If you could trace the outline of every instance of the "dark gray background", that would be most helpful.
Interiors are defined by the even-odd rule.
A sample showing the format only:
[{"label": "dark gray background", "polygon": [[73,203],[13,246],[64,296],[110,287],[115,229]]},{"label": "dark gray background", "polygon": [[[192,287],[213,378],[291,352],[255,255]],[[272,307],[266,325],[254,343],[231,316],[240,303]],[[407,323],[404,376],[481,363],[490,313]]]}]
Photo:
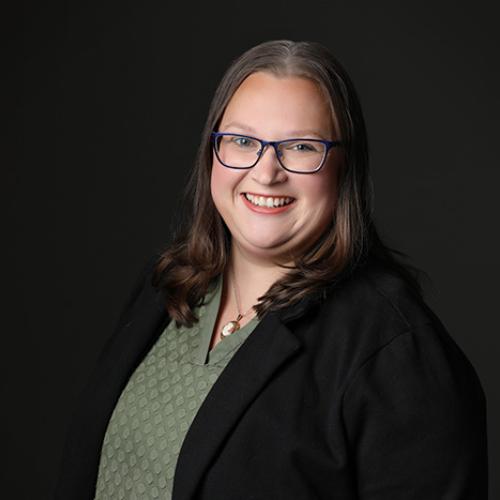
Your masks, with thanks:
[{"label": "dark gray background", "polygon": [[1,20],[7,55],[3,60],[9,90],[4,96],[9,119],[2,168],[7,236],[3,246],[7,296],[2,339],[2,445],[9,464],[2,469],[2,492],[11,491],[16,499],[47,499],[54,482],[70,410],[115,322],[134,277],[147,257],[168,243],[183,184],[193,161],[212,93],[229,62],[252,45],[271,39],[316,40],[330,47],[349,72],[359,92],[368,128],[376,197],[376,220],[387,243],[409,254],[413,263],[428,272],[434,282],[427,292],[428,301],[476,368],[488,398],[491,499],[500,497],[498,476],[500,431],[494,423],[500,420],[498,311],[499,253],[497,194],[499,182],[498,145],[499,88],[497,16],[492,2],[301,2],[272,2],[179,4],[131,2],[117,4],[81,2],[26,5]]}]

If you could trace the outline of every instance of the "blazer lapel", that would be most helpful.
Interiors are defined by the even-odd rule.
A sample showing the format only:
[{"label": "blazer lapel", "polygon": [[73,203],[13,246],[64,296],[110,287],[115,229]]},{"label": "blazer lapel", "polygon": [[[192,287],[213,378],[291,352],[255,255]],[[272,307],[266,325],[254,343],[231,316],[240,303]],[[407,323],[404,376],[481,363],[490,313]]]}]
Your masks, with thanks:
[{"label": "blazer lapel", "polygon": [[173,500],[190,500],[194,498],[204,474],[214,459],[224,439],[244,412],[252,400],[280,366],[295,354],[301,348],[301,342],[293,334],[276,313],[271,312],[264,317],[244,343],[237,351],[214,384],[197,413],[185,437],[179,454],[174,479]]}]

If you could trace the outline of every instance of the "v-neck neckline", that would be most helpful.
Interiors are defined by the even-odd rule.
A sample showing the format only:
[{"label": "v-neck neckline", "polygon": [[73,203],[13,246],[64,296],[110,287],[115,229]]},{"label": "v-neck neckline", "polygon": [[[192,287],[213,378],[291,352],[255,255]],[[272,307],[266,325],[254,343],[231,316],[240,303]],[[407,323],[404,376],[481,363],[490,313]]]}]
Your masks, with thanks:
[{"label": "v-neck neckline", "polygon": [[206,294],[204,303],[196,310],[199,319],[199,331],[200,339],[197,347],[193,352],[192,360],[195,364],[202,365],[208,365],[219,364],[243,342],[247,338],[257,325],[259,321],[256,315],[247,323],[238,330],[221,340],[210,351],[209,349],[220,306],[223,286],[223,272],[218,277],[214,288]]}]

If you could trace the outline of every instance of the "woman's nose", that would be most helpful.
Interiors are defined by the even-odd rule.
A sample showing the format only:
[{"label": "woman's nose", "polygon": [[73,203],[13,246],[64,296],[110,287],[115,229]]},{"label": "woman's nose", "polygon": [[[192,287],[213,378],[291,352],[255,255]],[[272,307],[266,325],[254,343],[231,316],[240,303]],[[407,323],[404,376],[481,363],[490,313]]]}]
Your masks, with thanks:
[{"label": "woman's nose", "polygon": [[266,145],[256,165],[252,169],[254,178],[264,183],[271,181],[277,177],[286,177],[286,173],[279,162],[275,148],[270,145]]}]

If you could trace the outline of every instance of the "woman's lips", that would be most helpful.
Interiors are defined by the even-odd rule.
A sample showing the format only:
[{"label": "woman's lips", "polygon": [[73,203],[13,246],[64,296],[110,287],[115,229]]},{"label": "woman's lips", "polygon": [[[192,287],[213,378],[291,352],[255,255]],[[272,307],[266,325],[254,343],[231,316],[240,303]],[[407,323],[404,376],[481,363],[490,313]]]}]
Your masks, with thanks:
[{"label": "woman's lips", "polygon": [[293,207],[296,201],[295,199],[289,203],[289,204],[273,208],[265,206],[259,206],[255,205],[248,200],[243,193],[241,195],[243,202],[248,208],[254,212],[264,214],[279,214]]},{"label": "woman's lips", "polygon": [[255,196],[260,196],[266,198],[270,197],[275,198],[289,198],[294,199],[294,197],[288,195],[274,194],[266,194],[250,192],[243,192],[240,194],[249,194]]}]

